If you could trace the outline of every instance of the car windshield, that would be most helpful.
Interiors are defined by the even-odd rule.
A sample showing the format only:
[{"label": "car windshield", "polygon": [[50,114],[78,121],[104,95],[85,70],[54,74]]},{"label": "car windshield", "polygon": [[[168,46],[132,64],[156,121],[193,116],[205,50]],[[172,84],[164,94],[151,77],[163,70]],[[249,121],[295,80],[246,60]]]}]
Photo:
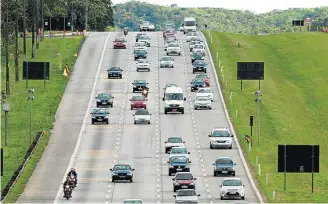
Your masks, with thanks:
[{"label": "car windshield", "polygon": [[175,180],[193,180],[193,178],[192,174],[188,174],[182,173],[184,174],[177,174],[175,178],[177,179]]},{"label": "car windshield", "polygon": [[120,71],[122,70],[118,67],[112,67],[111,66],[110,71]]},{"label": "car windshield", "polygon": [[107,110],[103,108],[104,109],[94,109],[93,112],[95,114],[107,114]]},{"label": "car windshield", "polygon": [[143,96],[133,96],[131,100],[134,101],[144,101],[145,99],[145,97]]},{"label": "car windshield", "polygon": [[211,90],[209,89],[200,89],[199,88],[198,93],[211,93]]},{"label": "car windshield", "polygon": [[175,163],[184,164],[188,163],[188,161],[187,157],[175,157],[171,159],[171,163]]},{"label": "car windshield", "polygon": [[136,54],[146,54],[146,51],[141,49],[140,50],[136,50]]},{"label": "car windshield", "polygon": [[202,49],[203,47],[203,45],[199,44],[197,44],[193,47],[196,48]]},{"label": "car windshield", "polygon": [[206,101],[210,100],[210,98],[206,97],[198,97],[197,96],[196,101]]},{"label": "car windshield", "polygon": [[183,94],[181,93],[167,93],[165,96],[166,100],[183,100],[184,98],[183,99]]},{"label": "car windshield", "polygon": [[168,47],[179,47],[179,45],[177,44],[169,44]]},{"label": "car windshield", "polygon": [[242,186],[242,184],[240,180],[224,180],[223,182],[223,186]]},{"label": "car windshield", "polygon": [[125,203],[144,203],[140,200],[127,200],[125,201],[123,202]]},{"label": "car windshield", "polygon": [[173,61],[173,58],[171,57],[162,57],[161,60],[164,61]]},{"label": "car windshield", "polygon": [[149,112],[145,109],[140,109],[136,111],[135,115],[149,115]]},{"label": "car windshield", "polygon": [[203,79],[208,77],[205,75],[200,74],[195,77],[197,78],[202,78]]},{"label": "car windshield", "polygon": [[197,66],[204,66],[207,64],[203,61],[202,60],[194,62],[194,65]]},{"label": "car windshield", "polygon": [[109,93],[103,93],[101,94],[100,94],[96,97],[99,98],[112,98],[112,95]]},{"label": "car windshield", "polygon": [[193,190],[179,190],[177,194],[177,196],[196,196],[196,192]]},{"label": "car windshield", "polygon": [[171,143],[182,143],[182,138],[178,137],[172,137],[168,139],[168,142]]},{"label": "car windshield", "polygon": [[136,47],[145,46],[145,42],[137,42],[135,45]]},{"label": "car windshield", "polygon": [[233,165],[233,161],[229,159],[217,159],[215,163],[218,164],[226,164]]},{"label": "car windshield", "polygon": [[186,148],[172,148],[171,153],[174,154],[187,154],[188,153]]},{"label": "car windshield", "polygon": [[150,23],[146,21],[141,24],[143,25],[150,25]]},{"label": "car windshield", "polygon": [[224,130],[215,130],[214,132],[213,130],[212,136],[215,137],[230,137],[230,133],[228,131]]},{"label": "car windshield", "polygon": [[125,39],[123,38],[117,38],[116,37],[115,42],[125,42]]},{"label": "car windshield", "polygon": [[142,59],[140,59],[139,58],[138,63],[148,63],[148,60]]},{"label": "car windshield", "polygon": [[144,39],[146,40],[151,39],[149,37],[145,35],[141,35],[139,38],[139,40],[143,40]]},{"label": "car windshield", "polygon": [[186,26],[196,26],[196,22],[194,21],[185,21],[184,24]]},{"label": "car windshield", "polygon": [[144,80],[136,80],[135,79],[134,84],[146,84],[146,81]]},{"label": "car windshield", "polygon": [[204,84],[204,81],[201,79],[194,79],[192,82],[192,84]]},{"label": "car windshield", "polygon": [[194,44],[199,44],[199,42],[197,41],[191,41],[191,43],[189,44],[196,45]]},{"label": "car windshield", "polygon": [[117,170],[131,170],[130,166],[128,165],[115,165],[113,169],[114,171]]}]

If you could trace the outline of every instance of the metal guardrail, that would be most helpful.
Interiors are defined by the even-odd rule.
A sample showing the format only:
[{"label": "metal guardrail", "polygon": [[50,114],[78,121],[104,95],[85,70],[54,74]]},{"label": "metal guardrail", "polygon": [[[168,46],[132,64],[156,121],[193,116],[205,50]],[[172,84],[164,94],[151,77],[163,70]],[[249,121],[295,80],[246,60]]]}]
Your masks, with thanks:
[{"label": "metal guardrail", "polygon": [[30,146],[25,155],[24,159],[19,167],[18,167],[9,181],[6,186],[1,193],[1,201],[4,201],[15,185],[18,179],[21,175],[24,170],[24,169],[27,164],[27,163],[31,157],[42,136],[45,135],[45,131],[43,131],[37,133],[35,138],[33,142]]}]

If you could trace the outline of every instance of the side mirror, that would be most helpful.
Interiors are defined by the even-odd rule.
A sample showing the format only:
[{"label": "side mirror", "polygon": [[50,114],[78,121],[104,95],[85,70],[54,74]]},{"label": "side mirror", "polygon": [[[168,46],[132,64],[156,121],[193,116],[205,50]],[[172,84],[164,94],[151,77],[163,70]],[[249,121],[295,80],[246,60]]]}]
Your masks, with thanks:
[{"label": "side mirror", "polygon": [[192,84],[192,82],[189,83]]},{"label": "side mirror", "polygon": [[172,178],[173,182],[175,179],[176,178]]},{"label": "side mirror", "polygon": [[110,171],[113,171],[111,168]]},{"label": "side mirror", "polygon": [[169,163],[169,161],[166,162]]},{"label": "side mirror", "polygon": [[150,115],[152,115],[151,113]]},{"label": "side mirror", "polygon": [[132,115],[135,116],[135,114]]},{"label": "side mirror", "polygon": [[164,97],[162,100],[165,101]]},{"label": "side mirror", "polygon": [[195,25],[198,26],[198,24]]},{"label": "side mirror", "polygon": [[120,70],[123,71],[123,69]]},{"label": "side mirror", "polygon": [[148,101],[148,98],[144,99],[147,101]]},{"label": "side mirror", "polygon": [[234,137],[234,135],[231,135],[231,137]]},{"label": "side mirror", "polygon": [[182,142],[185,143],[185,141]]},{"label": "side mirror", "polygon": [[234,165],[237,165],[235,162]]},{"label": "side mirror", "polygon": [[136,170],[134,169],[133,167],[132,171]]},{"label": "side mirror", "polygon": [[114,99],[113,95],[112,98]]},{"label": "side mirror", "polygon": [[198,195],[198,197],[202,195],[198,194],[197,197]]},{"label": "side mirror", "polygon": [[116,41],[111,41],[114,42]]},{"label": "side mirror", "polygon": [[245,187],[244,183],[243,186],[244,187]]},{"label": "side mirror", "polygon": [[134,84],[133,82],[132,84]]},{"label": "side mirror", "polygon": [[105,113],[109,114],[111,113],[107,112]]},{"label": "side mirror", "polygon": [[184,101],[186,101],[186,97],[184,97]]},{"label": "side mirror", "polygon": [[127,42],[126,40],[125,42]]},{"label": "side mirror", "polygon": [[190,160],[189,163],[192,163]]},{"label": "side mirror", "polygon": [[94,113],[89,113],[92,114]]},{"label": "side mirror", "polygon": [[215,165],[215,163],[212,163],[212,165]]},{"label": "side mirror", "polygon": [[173,195],[174,198],[176,198],[176,195]]},{"label": "side mirror", "polygon": [[219,185],[219,187],[222,187],[222,185]]},{"label": "side mirror", "polygon": [[98,97],[95,97],[95,99],[98,99]]},{"label": "side mirror", "polygon": [[193,101],[195,101],[194,99]]},{"label": "side mirror", "polygon": [[132,99],[129,99],[129,101],[132,101]]},{"label": "side mirror", "polygon": [[187,153],[190,154],[190,152]]},{"label": "side mirror", "polygon": [[208,135],[208,137],[211,137],[211,135]]},{"label": "side mirror", "polygon": [[197,178],[194,178],[194,180],[197,180]]},{"label": "side mirror", "polygon": [[163,142],[166,144],[167,142],[168,141]]},{"label": "side mirror", "polygon": [[147,84],[149,84],[148,82]]},{"label": "side mirror", "polygon": [[184,26],[184,24],[180,25],[183,26]]}]

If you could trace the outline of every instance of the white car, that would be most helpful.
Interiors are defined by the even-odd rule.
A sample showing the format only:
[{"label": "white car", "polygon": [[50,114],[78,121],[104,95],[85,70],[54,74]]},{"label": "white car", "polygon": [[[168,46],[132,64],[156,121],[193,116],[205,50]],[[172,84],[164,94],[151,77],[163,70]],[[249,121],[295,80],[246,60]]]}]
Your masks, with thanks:
[{"label": "white car", "polygon": [[149,46],[150,48],[150,40],[151,40],[149,36],[143,35],[141,35],[140,37],[139,35],[138,42],[144,42],[148,48]]},{"label": "white car", "polygon": [[155,26],[149,22],[148,21],[144,21],[139,27],[140,32],[145,31],[153,31],[155,30]]},{"label": "white car", "polygon": [[175,196],[175,203],[198,203],[198,197],[202,195],[198,194],[195,193],[197,192],[193,189],[182,189],[177,191],[177,195],[173,195],[174,198]]},{"label": "white car", "polygon": [[194,101],[194,109],[196,110],[201,108],[212,109],[212,102],[210,98],[208,97],[202,96],[198,96]]},{"label": "white car", "polygon": [[191,51],[192,51],[195,45],[197,44],[201,44],[202,46],[202,42],[198,41],[191,41],[189,45],[190,52]]},{"label": "white car", "polygon": [[231,133],[228,128],[220,128],[216,127],[218,128],[213,128],[213,129],[210,135],[208,135],[210,138],[210,149],[217,148],[227,148],[232,149],[232,137],[235,135],[231,134]]},{"label": "white car", "polygon": [[172,44],[174,43],[170,44],[169,44],[166,50],[167,52],[168,57],[169,55],[174,54],[181,55],[181,49],[179,45],[177,44]]},{"label": "white car", "polygon": [[167,48],[169,44],[177,44],[178,46],[178,41],[174,39],[171,39],[165,42],[164,43],[164,50],[167,51]]},{"label": "white car", "polygon": [[144,109],[138,109],[135,113],[134,115],[133,113],[134,119],[134,124],[141,123],[146,123],[150,124],[151,116],[152,114],[149,113],[148,110]]},{"label": "white car", "polygon": [[209,97],[212,102],[213,102],[213,97],[214,99],[213,95],[213,91],[212,93],[211,88],[207,87],[203,87],[202,89],[201,87],[199,88],[198,89],[196,93],[196,98],[200,96],[205,97]]},{"label": "white car", "polygon": [[143,203],[143,200],[141,199],[126,199],[122,202],[125,203],[132,203],[130,204],[137,203]]},{"label": "white car", "polygon": [[139,59],[136,64],[136,68],[137,72],[140,70],[145,70],[150,71],[150,64],[148,60],[146,59]]},{"label": "white car", "polygon": [[232,199],[241,198],[243,201],[245,198],[244,186],[240,178],[225,178],[220,186],[221,187],[220,194],[221,200],[228,199]]},{"label": "white car", "polygon": [[196,46],[195,44],[192,50],[192,53],[195,54],[195,53],[205,55],[205,49],[204,45],[200,44],[196,44]]},{"label": "white car", "polygon": [[166,142],[165,140],[165,153],[169,153],[173,147],[183,147],[185,146],[185,142],[183,141],[181,137],[175,136],[171,137],[170,136]]},{"label": "white car", "polygon": [[193,41],[192,40],[192,38],[197,37],[198,37],[196,33],[188,33],[187,38],[186,36],[186,41],[189,42]]},{"label": "white car", "polygon": [[188,158],[189,160],[189,156],[190,152],[189,153],[186,147],[172,147],[171,149],[169,158],[175,157],[178,156],[183,156]]}]

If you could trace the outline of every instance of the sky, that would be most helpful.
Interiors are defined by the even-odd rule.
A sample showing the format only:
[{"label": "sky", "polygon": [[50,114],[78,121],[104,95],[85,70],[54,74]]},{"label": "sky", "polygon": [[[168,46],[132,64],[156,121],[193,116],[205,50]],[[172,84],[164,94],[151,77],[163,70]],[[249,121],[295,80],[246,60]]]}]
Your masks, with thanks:
[{"label": "sky", "polygon": [[[249,10],[257,14],[269,12],[275,9],[279,9],[284,10],[290,8],[311,8],[315,7],[328,6],[328,0],[138,0],[138,1],[151,3],[152,4],[162,5],[167,6],[172,4],[176,4],[180,7],[210,7],[230,9],[234,9]],[[124,3],[131,0],[112,0],[113,4]]]}]

